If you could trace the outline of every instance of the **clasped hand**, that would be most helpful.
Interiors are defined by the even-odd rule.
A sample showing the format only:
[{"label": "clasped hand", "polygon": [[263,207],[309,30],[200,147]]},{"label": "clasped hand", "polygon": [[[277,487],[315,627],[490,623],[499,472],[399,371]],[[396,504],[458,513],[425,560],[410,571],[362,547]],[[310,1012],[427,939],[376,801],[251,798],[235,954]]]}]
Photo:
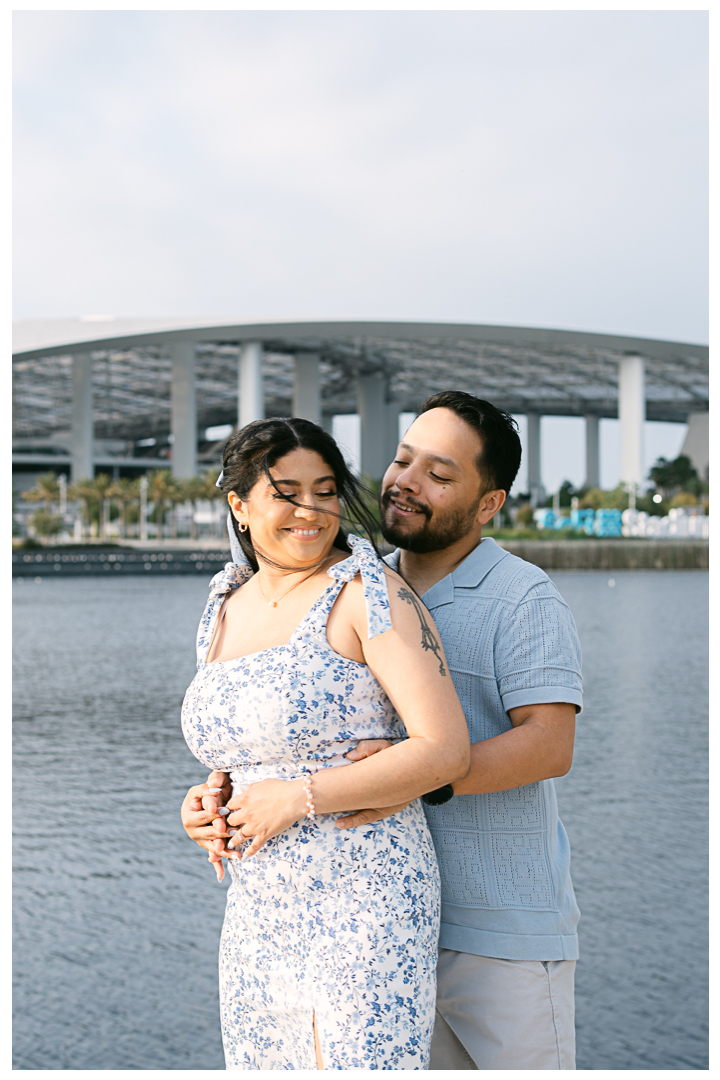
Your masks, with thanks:
[{"label": "clasped hand", "polygon": [[[288,829],[305,815],[306,798],[301,781],[263,780],[250,785],[230,799],[232,784],[227,773],[216,771],[211,773],[206,784],[193,786],[188,792],[182,805],[181,816],[183,825],[190,838],[207,850],[209,860],[214,867],[219,881],[224,877],[223,858],[236,859],[251,857],[271,838]],[[405,802],[395,806],[378,809],[369,808],[355,811],[336,820],[336,828],[345,829],[379,821],[405,808],[409,804]],[[394,744],[386,740],[365,740],[345,756],[352,762],[361,760]],[[237,848],[245,842],[248,846],[241,855]]]}]

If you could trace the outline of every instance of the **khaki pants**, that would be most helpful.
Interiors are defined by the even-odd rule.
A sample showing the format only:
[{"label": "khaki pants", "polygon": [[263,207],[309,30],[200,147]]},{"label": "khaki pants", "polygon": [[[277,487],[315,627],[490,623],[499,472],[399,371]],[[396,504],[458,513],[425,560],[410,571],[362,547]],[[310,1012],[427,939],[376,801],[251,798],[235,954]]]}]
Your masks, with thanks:
[{"label": "khaki pants", "polygon": [[439,953],[436,1021],[431,1050],[430,1070],[537,1070],[575,1070],[574,991],[575,961],[519,961],[490,958],[440,948]]}]

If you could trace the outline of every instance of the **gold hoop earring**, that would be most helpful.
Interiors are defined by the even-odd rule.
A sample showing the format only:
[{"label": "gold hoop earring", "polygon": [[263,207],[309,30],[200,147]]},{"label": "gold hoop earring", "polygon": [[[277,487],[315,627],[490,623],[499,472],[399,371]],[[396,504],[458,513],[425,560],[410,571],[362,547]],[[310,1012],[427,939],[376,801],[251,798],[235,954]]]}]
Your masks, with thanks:
[{"label": "gold hoop earring", "polygon": [[244,523],[238,523],[238,530],[242,533],[246,532],[248,528],[248,527],[247,523],[243,524]]}]

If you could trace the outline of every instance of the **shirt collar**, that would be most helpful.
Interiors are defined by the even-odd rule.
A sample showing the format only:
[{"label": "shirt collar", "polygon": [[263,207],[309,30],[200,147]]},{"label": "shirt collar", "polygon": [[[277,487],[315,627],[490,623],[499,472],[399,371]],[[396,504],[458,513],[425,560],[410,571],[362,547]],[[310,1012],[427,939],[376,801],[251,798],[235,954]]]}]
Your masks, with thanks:
[{"label": "shirt collar", "polygon": [[[495,565],[508,554],[492,537],[485,537],[466,557],[453,572],[442,579],[430,588],[422,597],[424,604],[430,609],[454,602],[454,588],[475,588]],[[400,549],[397,549],[384,558],[386,562],[394,569],[398,568]]]}]

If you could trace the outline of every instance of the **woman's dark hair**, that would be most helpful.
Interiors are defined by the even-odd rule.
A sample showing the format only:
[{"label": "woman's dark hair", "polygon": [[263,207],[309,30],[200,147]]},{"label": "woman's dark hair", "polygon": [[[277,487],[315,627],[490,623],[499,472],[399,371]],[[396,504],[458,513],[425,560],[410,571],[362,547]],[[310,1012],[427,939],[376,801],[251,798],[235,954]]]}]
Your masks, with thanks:
[{"label": "woman's dark hair", "polygon": [[509,493],[518,471],[521,459],[521,445],[516,421],[511,415],[498,409],[489,402],[462,391],[443,391],[426,398],[421,404],[418,415],[435,408],[447,408],[467,423],[480,437],[482,448],[476,462],[477,469],[486,486],[485,490],[501,489]]},{"label": "woman's dark hair", "polygon": [[[364,534],[377,550],[375,539],[377,523],[366,502],[372,495],[351,473],[334,439],[318,425],[301,418],[272,417],[251,422],[228,439],[223,451],[223,472],[220,486],[224,493],[234,492],[241,500],[246,500],[257,481],[264,475],[283,498],[300,506],[294,497],[280,492],[269,470],[280,458],[297,449],[305,449],[318,453],[333,472],[341,505],[341,526],[335,541],[335,548],[350,552],[346,531],[357,531]],[[232,527],[243,551],[254,571],[258,570],[258,561],[249,530],[240,533],[237,521],[232,514]],[[279,569],[290,570],[262,555],[263,561]],[[333,511],[323,509],[319,511],[336,516]]]}]

